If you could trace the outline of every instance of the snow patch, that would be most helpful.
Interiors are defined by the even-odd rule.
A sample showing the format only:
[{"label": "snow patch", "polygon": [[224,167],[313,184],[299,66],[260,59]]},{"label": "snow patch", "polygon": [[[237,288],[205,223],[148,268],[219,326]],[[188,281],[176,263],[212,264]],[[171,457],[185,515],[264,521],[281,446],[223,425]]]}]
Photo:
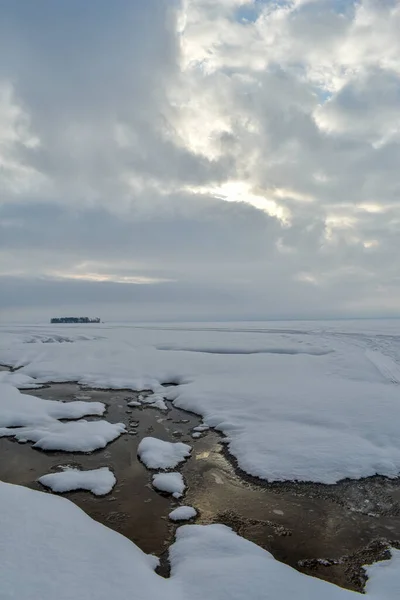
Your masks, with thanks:
[{"label": "snow patch", "polygon": [[81,401],[63,402],[41,399],[30,395],[22,394],[16,388],[4,383],[0,383],[0,427],[14,427],[35,426],[41,424],[53,424],[59,419],[79,419],[87,415],[96,415],[101,416],[105,410],[105,404],[98,402],[85,402]]},{"label": "snow patch", "polygon": [[182,475],[178,472],[171,472],[169,473],[160,473],[153,475],[152,482],[153,487],[158,490],[164,492],[171,494],[176,498],[180,498],[183,494],[185,489],[184,481]]},{"label": "snow patch", "polygon": [[116,482],[116,478],[112,472],[108,467],[103,467],[98,469],[82,471],[74,468],[65,468],[63,471],[42,476],[37,480],[43,485],[50,488],[53,492],[61,493],[76,490],[86,490],[91,492],[95,495],[100,496],[107,494],[112,490]]},{"label": "snow patch", "polygon": [[202,432],[206,431],[210,429],[208,425],[204,424],[200,424],[202,425],[195,426],[193,429],[194,432]]},{"label": "snow patch", "polygon": [[0,384],[8,384],[12,386],[16,387],[20,389],[34,389],[43,387],[43,384],[39,384],[35,379],[27,375],[18,372],[2,371],[0,374]]},{"label": "snow patch", "polygon": [[158,394],[153,394],[142,398],[142,403],[149,406],[150,407],[156,408],[164,411],[168,410],[168,408],[166,404],[162,395]]},{"label": "snow patch", "polygon": [[173,521],[181,521],[193,519],[197,516],[197,512],[195,508],[188,506],[180,506],[169,513],[169,518]]},{"label": "snow patch", "polygon": [[30,427],[10,428],[0,428],[0,437],[13,436],[19,441],[29,441],[34,442],[33,447],[45,450],[57,450],[69,452],[92,452],[105,446],[126,431],[124,423],[117,423],[113,424],[104,420],[92,421],[81,420],[79,421],[63,423],[57,422]]},{"label": "snow patch", "polygon": [[190,456],[191,448],[189,445],[181,442],[168,442],[152,437],[144,437],[141,441],[138,447],[138,455],[141,461],[150,469],[166,469],[173,468]]}]

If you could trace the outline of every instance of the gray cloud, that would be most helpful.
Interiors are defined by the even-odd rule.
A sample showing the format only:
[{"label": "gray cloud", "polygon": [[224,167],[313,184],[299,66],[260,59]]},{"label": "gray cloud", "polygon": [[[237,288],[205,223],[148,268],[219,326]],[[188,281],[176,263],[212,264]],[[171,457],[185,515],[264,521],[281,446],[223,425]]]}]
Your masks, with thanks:
[{"label": "gray cloud", "polygon": [[399,252],[400,227],[398,169],[400,157],[400,44],[398,40],[399,2],[326,0],[277,3],[261,2],[251,7],[240,0],[175,2],[123,0],[83,4],[77,0],[62,4],[41,0],[3,3],[0,30],[0,318],[46,317],[53,311],[94,307],[109,319],[116,313],[127,318],[246,318],[396,314],[400,294],[399,277],[392,258]]}]

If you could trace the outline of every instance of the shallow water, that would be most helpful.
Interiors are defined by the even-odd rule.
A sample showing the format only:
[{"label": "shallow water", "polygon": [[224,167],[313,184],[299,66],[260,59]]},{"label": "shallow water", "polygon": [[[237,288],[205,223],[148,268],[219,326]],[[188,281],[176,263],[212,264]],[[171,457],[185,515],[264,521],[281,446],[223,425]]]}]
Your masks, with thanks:
[{"label": "shallow water", "polygon": [[193,448],[192,456],[180,469],[188,487],[183,502],[196,507],[199,512],[198,523],[223,522],[242,535],[270,551],[276,558],[305,572],[354,589],[362,589],[363,579],[361,565],[383,557],[386,545],[375,540],[400,540],[400,481],[376,477],[355,481],[345,481],[333,486],[294,483],[270,484],[252,479],[239,471],[226,451],[221,436],[213,431],[205,432],[198,440],[190,436],[191,429],[200,423],[200,418],[169,405],[168,413],[151,408],[128,407],[126,403],[138,397],[138,393],[126,390],[96,390],[84,388],[76,384],[53,384],[45,388],[26,392],[42,398],[71,401],[77,398],[104,402],[107,406],[106,419],[112,422],[125,422],[129,431],[138,433],[123,435],[103,449],[90,454],[40,451],[31,448],[31,444],[20,444],[9,438],[0,438],[0,478],[4,481],[20,484],[36,489],[44,489],[36,481],[41,475],[57,470],[58,465],[72,465],[85,469],[109,466],[114,472],[118,481],[111,494],[100,498],[86,492],[73,492],[64,494],[94,518],[128,537],[146,552],[160,556],[172,541],[176,526],[168,521],[168,514],[178,503],[169,497],[158,494],[150,485],[151,473],[137,459],[137,445],[148,434],[165,440],[188,442]]}]

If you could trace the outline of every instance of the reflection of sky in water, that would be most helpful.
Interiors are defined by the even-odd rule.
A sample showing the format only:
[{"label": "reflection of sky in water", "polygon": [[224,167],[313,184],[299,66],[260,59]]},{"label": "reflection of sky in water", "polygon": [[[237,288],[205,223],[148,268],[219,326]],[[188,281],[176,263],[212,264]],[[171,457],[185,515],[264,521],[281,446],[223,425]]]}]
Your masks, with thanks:
[{"label": "reflection of sky in water", "polygon": [[209,457],[210,453],[210,451],[204,451],[195,455],[195,459],[198,460],[207,459]]}]

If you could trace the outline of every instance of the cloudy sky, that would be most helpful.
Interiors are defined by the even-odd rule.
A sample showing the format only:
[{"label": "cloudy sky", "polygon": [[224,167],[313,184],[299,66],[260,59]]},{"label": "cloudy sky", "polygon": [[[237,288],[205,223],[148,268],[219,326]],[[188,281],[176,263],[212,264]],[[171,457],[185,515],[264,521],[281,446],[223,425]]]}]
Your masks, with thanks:
[{"label": "cloudy sky", "polygon": [[105,319],[229,319],[399,315],[400,299],[400,0],[34,0],[0,0],[0,320],[38,320],[61,314],[98,314]]}]

